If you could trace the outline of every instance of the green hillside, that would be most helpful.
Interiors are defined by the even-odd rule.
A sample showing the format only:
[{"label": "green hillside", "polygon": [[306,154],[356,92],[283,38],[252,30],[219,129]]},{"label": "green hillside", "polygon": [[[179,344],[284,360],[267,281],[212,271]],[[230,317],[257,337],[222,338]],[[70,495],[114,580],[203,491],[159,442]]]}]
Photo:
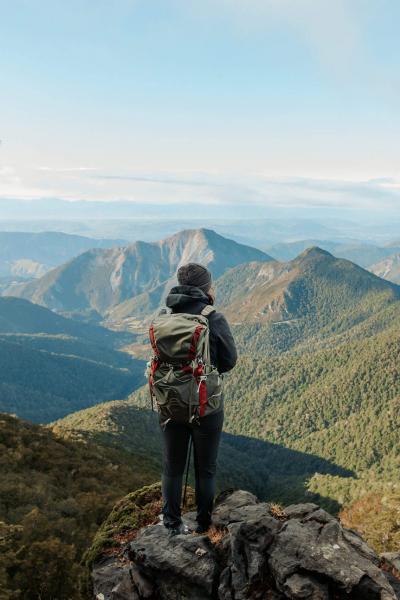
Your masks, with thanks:
[{"label": "green hillside", "polygon": [[[316,471],[334,476],[351,477],[351,472],[317,456],[288,448],[283,445],[261,440],[255,436],[246,434],[244,430],[237,434],[231,434],[226,427],[222,437],[218,463],[217,486],[220,491],[230,487],[244,487],[262,498],[288,502],[311,497],[306,488],[306,482]],[[162,452],[162,439],[156,414],[149,410],[148,388],[143,388],[124,401],[107,402],[67,416],[54,424],[55,431],[71,432],[74,436],[79,435],[98,443],[151,457],[161,466]],[[339,505],[323,498],[316,493],[314,498],[334,510],[338,509]],[[189,481],[194,485],[193,465]]]},{"label": "green hillside", "polygon": [[52,311],[27,300],[10,296],[0,297],[0,333],[45,333],[55,335],[60,334],[67,335],[104,346],[116,345],[124,343],[130,336],[115,332],[99,326],[76,321],[72,319],[64,317]]},{"label": "green hillside", "polygon": [[33,341],[43,343],[50,342],[55,348],[47,350],[32,348],[32,338],[26,344],[24,336],[10,340],[5,337],[0,337],[0,411],[14,413],[31,421],[44,423],[54,420],[79,409],[107,400],[125,396],[143,382],[143,366],[139,361],[131,360],[131,368],[114,366],[98,361],[73,355],[62,354],[62,343],[60,349],[53,339],[42,338]]},{"label": "green hillside", "polygon": [[80,562],[82,555],[89,546],[98,527],[107,515],[117,499],[134,490],[159,479],[158,468],[149,457],[140,456],[78,440],[62,438],[49,428],[34,425],[2,413],[0,422],[0,598],[40,598],[44,600],[79,600],[79,580],[83,572]]},{"label": "green hillside", "polygon": [[317,351],[311,351],[296,355],[287,354],[255,360],[251,357],[242,357],[237,367],[226,381],[226,418],[227,430],[235,434],[247,434],[321,456],[345,467],[360,470],[382,462],[389,452],[396,450],[400,420],[400,412],[396,410],[400,400],[400,380],[398,376],[400,349],[400,330],[379,333],[372,338]]},{"label": "green hillside", "polygon": [[15,413],[34,422],[49,422],[72,412],[105,400],[124,397],[143,383],[144,363],[116,349],[133,336],[113,332],[101,327],[78,322],[63,317],[45,308],[19,298],[6,297],[0,299],[0,411]]},{"label": "green hillside", "polygon": [[143,365],[142,361],[133,361],[130,355],[124,352],[114,350],[112,346],[99,345],[82,337],[77,337],[61,334],[57,334],[53,335],[44,333],[31,334],[23,333],[14,334],[10,333],[0,333],[0,340],[19,344],[27,349],[36,350],[41,350],[51,354],[55,354],[86,359],[108,366],[112,366],[118,368],[131,370],[136,368],[141,377],[143,370]]},{"label": "green hillside", "polygon": [[301,351],[286,353],[269,357],[242,356],[238,365],[226,381],[226,411],[225,426],[227,432],[249,436],[324,459],[331,464],[350,470],[354,475],[346,478],[320,472],[317,467],[307,485],[308,490],[347,507],[373,491],[378,494],[395,492],[400,476],[400,388],[398,368],[400,353],[400,327],[398,319],[391,327],[365,338],[361,336],[350,341],[345,336],[341,344],[336,340],[320,348],[302,347]]},{"label": "green hillside", "polygon": [[399,305],[400,287],[378,277],[349,261],[337,258],[318,248],[310,248],[292,261],[285,263],[252,263],[231,269],[217,281],[217,291],[218,305],[232,323],[238,345],[243,354],[250,350],[270,354],[286,351],[305,341],[313,343],[345,333],[350,339],[349,330],[373,318],[377,313],[395,304]]}]

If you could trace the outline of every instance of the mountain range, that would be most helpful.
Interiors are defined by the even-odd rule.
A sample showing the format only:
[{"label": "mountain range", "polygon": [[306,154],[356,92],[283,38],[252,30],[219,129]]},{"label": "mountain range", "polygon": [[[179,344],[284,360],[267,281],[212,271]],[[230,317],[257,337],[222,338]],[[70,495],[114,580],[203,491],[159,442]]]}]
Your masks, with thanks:
[{"label": "mountain range", "polygon": [[370,318],[379,310],[398,301],[400,297],[400,287],[378,277],[349,261],[336,258],[326,251],[316,248],[309,248],[292,261],[284,263],[277,262],[265,263],[253,262],[230,270],[217,281],[216,290],[219,305],[233,324],[237,341],[242,351],[252,348],[267,354],[286,350],[301,342],[317,341],[350,329],[355,325]]},{"label": "mountain range", "polygon": [[49,270],[69,260],[87,250],[93,248],[105,248],[124,245],[128,242],[118,239],[99,239],[53,231],[41,232],[0,231],[0,277],[12,276],[17,277],[35,278],[43,275]]},{"label": "mountain range", "polygon": [[[43,278],[19,287],[19,293],[50,304],[59,299],[58,309],[83,310],[102,310],[107,319],[125,328],[136,318],[138,331],[161,303],[173,280],[178,265],[192,260],[207,264],[215,275],[218,305],[231,322],[240,353],[261,352],[266,356],[306,346],[311,343],[315,346],[372,335],[384,330],[399,305],[400,287],[375,275],[347,260],[336,258],[326,251],[316,247],[309,248],[289,262],[277,262],[258,250],[243,246],[207,230],[188,230],[154,244],[138,242],[126,248],[91,250],[46,274]],[[146,335],[132,335],[77,321],[21,298],[6,296],[0,299],[0,340],[6,357],[3,361],[2,408],[43,423],[107,399],[123,398],[143,381],[143,363],[132,356],[147,358],[150,353],[146,345]],[[20,373],[11,362],[11,355],[31,367]],[[32,368],[41,371],[42,380],[32,377]],[[79,384],[86,370],[87,376],[84,384]],[[119,351],[122,345],[131,355]]]},{"label": "mountain range", "polygon": [[7,294],[25,298],[59,312],[80,313],[87,311],[93,311],[104,317],[110,316],[111,320],[147,314],[158,307],[168,288],[173,284],[176,271],[180,264],[191,261],[200,262],[208,267],[216,278],[230,268],[250,260],[272,261],[271,257],[259,250],[235,242],[206,229],[187,230],[156,243],[138,242],[124,248],[100,249],[91,249],[68,262],[52,270],[37,280],[11,287]]}]

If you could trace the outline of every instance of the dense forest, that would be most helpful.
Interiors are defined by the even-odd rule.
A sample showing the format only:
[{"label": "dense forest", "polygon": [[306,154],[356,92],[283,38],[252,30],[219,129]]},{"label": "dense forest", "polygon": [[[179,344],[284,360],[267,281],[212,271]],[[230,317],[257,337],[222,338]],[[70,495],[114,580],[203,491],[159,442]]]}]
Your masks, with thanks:
[{"label": "dense forest", "polygon": [[74,600],[79,598],[79,580],[83,573],[81,562],[82,555],[89,546],[98,527],[109,512],[116,500],[130,491],[159,479],[159,468],[151,458],[97,445],[83,440],[62,438],[50,428],[31,424],[9,415],[0,414],[0,598],[10,600],[37,598],[44,600]]}]

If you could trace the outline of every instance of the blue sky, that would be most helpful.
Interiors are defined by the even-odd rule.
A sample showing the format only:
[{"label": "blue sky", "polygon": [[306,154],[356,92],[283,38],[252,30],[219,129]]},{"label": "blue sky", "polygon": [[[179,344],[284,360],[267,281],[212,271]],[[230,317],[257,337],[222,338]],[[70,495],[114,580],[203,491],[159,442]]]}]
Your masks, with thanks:
[{"label": "blue sky", "polygon": [[128,200],[144,202],[241,202],[303,204],[319,202],[331,205],[375,208],[396,207],[399,201],[400,123],[400,39],[398,35],[400,4],[397,0],[166,0],[162,1],[116,0],[26,0],[0,1],[0,197],[57,197],[71,199]]}]

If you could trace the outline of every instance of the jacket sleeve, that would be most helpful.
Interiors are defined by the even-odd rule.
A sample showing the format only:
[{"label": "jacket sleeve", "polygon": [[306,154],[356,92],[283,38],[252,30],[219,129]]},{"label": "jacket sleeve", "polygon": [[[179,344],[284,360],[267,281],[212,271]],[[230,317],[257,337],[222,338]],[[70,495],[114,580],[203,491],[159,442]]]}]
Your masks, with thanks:
[{"label": "jacket sleeve", "polygon": [[237,351],[234,339],[231,332],[229,325],[225,317],[220,313],[215,313],[215,329],[217,353],[217,368],[220,373],[224,373],[233,369],[237,361]]}]

